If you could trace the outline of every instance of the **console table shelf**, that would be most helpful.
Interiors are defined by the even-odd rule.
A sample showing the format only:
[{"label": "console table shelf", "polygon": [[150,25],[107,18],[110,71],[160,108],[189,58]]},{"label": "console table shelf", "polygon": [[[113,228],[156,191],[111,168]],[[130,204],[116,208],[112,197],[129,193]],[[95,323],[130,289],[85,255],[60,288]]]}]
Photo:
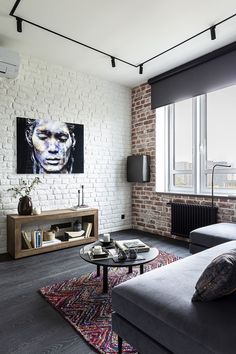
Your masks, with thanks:
[{"label": "console table shelf", "polygon": [[[16,259],[39,254],[76,246],[94,242],[98,239],[98,210],[94,208],[82,208],[75,211],[70,209],[58,210],[47,211],[43,212],[39,215],[30,215],[26,216],[16,215],[7,215],[7,244],[8,252],[12,257]],[[71,241],[63,241],[60,243],[42,247],[36,248],[22,249],[22,237],[21,233],[27,225],[34,225],[39,223],[43,224],[49,222],[58,223],[62,220],[67,221],[75,220],[76,218],[80,219],[82,223],[84,222],[88,222],[92,223],[92,228],[90,237],[79,240]]]}]

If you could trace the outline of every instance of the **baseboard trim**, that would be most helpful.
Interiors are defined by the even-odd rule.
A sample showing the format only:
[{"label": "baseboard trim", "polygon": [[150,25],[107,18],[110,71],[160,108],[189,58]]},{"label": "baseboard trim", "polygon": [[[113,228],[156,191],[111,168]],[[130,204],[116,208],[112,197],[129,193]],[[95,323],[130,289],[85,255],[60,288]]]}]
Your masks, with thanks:
[{"label": "baseboard trim", "polygon": [[98,233],[102,234],[100,233],[113,232],[126,230],[133,229],[132,226],[133,225],[124,225],[126,226],[116,227],[104,229],[100,230],[102,231]]}]

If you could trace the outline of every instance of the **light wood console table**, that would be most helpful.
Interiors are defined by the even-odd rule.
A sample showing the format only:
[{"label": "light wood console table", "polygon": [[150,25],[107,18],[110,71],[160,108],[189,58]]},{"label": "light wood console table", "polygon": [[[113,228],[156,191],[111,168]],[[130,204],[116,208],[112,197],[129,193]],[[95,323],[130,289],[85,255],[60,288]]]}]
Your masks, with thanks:
[{"label": "light wood console table", "polygon": [[[15,214],[7,216],[7,245],[8,253],[15,259],[39,254],[76,246],[89,243],[95,242],[98,238],[98,209],[92,208],[82,208],[76,211],[68,209],[47,211],[43,212],[39,215],[30,215],[24,216]],[[22,244],[22,237],[21,232],[26,227],[32,226],[32,228],[39,224],[54,223],[60,223],[61,220],[66,221],[70,221],[72,222],[78,219],[83,223],[86,222],[92,223],[92,228],[91,232],[90,237],[79,240],[69,241],[64,241],[60,243],[43,247],[35,248],[23,249]]]}]

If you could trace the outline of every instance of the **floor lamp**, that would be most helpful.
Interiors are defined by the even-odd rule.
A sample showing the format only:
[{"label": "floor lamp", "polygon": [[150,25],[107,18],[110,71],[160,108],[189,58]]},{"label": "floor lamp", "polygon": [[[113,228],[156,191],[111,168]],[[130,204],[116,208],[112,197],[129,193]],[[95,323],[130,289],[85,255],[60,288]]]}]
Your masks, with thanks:
[{"label": "floor lamp", "polygon": [[214,197],[214,172],[216,167],[225,167],[230,168],[231,166],[232,165],[220,164],[215,164],[214,166],[213,164],[212,173],[212,179],[211,194],[211,205],[212,209],[214,205],[213,201]]}]

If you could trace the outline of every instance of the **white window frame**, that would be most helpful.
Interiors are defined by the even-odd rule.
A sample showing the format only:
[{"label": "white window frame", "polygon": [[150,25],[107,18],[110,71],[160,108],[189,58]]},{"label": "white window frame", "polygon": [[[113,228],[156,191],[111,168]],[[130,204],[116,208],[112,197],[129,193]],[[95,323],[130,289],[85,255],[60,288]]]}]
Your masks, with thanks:
[{"label": "white window frame", "polygon": [[[207,175],[212,173],[212,168],[207,168],[207,94],[199,96],[200,100],[200,134],[201,140],[200,147],[201,145],[200,157],[201,161],[200,166],[200,185],[199,194],[207,195],[211,193],[211,187],[207,188]],[[233,196],[236,194],[236,190],[232,189],[226,189],[214,188],[214,195],[219,196]],[[215,174],[220,174],[229,175],[236,174],[236,168],[222,168],[218,167],[215,170]]]},{"label": "white window frame", "polygon": [[[175,143],[174,139],[175,135],[175,125],[174,104],[171,104],[165,107],[165,129],[164,133],[165,137],[165,164],[164,168],[165,174],[165,188],[164,192],[178,194],[211,195],[211,188],[207,188],[207,175],[212,173],[212,169],[206,169],[207,159],[207,95],[202,95],[192,98],[192,117],[189,118],[192,119],[192,170],[176,170],[174,166],[175,150],[174,152]],[[192,174],[192,188],[182,188],[174,186],[174,176],[180,174]],[[232,189],[214,189],[214,195],[219,196],[235,196],[236,190]],[[217,168],[214,173],[221,174],[236,174],[236,169],[221,168]]]},{"label": "white window frame", "polygon": [[[196,139],[195,134],[195,129],[192,129],[192,141],[193,145],[192,156],[192,170],[179,170],[175,169],[175,112],[175,104],[168,105],[168,114],[167,119],[169,123],[168,145],[169,155],[168,184],[168,191],[175,193],[195,193],[195,180],[196,172],[194,164],[194,159],[196,151],[195,150],[195,143]],[[192,187],[181,188],[174,185],[174,177],[179,174],[192,175]],[[195,126],[196,115],[195,108],[196,103],[195,99],[192,99],[193,102],[192,107],[192,118],[192,127]]]}]

